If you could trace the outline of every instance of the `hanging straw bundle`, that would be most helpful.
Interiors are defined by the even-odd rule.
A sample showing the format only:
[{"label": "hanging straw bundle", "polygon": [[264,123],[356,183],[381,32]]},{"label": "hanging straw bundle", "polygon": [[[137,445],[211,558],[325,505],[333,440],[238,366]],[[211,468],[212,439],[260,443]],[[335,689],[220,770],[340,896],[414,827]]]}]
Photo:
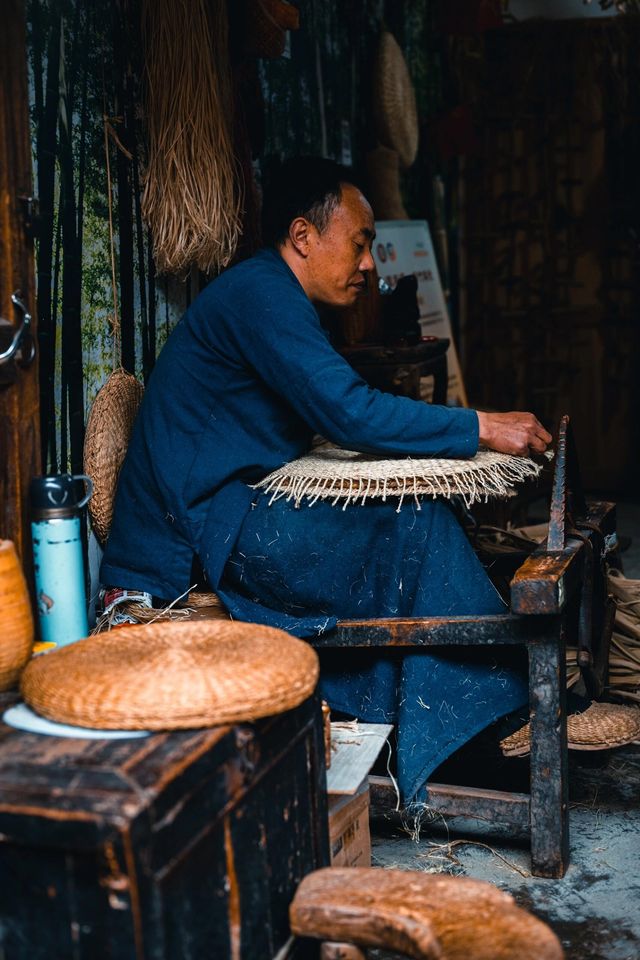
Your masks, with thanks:
[{"label": "hanging straw bundle", "polygon": [[231,91],[228,56],[228,25],[225,0],[143,0],[143,28],[145,40],[147,81],[146,116],[148,136],[148,164],[142,201],[143,215],[152,232],[156,266],[162,272],[183,273],[194,263],[204,272],[217,271],[228,264],[235,252],[240,232],[241,193],[231,131]]}]

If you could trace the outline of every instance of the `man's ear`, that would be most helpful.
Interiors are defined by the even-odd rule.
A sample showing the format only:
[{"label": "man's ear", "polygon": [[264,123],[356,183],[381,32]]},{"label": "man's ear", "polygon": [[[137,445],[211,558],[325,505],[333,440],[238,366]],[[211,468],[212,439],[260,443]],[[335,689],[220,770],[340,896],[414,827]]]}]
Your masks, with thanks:
[{"label": "man's ear", "polygon": [[298,253],[305,258],[309,255],[309,247],[311,224],[303,217],[297,217],[291,223],[289,227],[289,240]]}]

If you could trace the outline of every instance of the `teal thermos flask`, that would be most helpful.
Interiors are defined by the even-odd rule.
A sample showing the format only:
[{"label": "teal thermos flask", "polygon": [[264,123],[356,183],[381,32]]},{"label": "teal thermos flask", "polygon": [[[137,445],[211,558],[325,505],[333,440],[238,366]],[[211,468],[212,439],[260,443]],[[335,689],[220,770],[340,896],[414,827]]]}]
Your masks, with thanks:
[{"label": "teal thermos flask", "polygon": [[30,484],[31,522],[37,606],[41,641],[63,646],[88,635],[88,626],[81,525],[82,511],[91,496],[93,485],[88,475],[64,475],[34,477]]}]

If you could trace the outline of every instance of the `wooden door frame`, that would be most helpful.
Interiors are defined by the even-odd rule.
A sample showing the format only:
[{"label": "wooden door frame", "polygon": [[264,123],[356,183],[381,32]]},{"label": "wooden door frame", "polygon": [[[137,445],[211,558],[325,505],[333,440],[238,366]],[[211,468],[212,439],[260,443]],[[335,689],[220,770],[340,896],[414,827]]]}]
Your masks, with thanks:
[{"label": "wooden door frame", "polygon": [[[5,0],[0,37],[0,316],[14,323],[19,320],[11,300],[12,293],[19,289],[33,320],[32,332],[35,340],[35,275],[33,242],[27,231],[23,197],[32,196],[32,174],[28,94],[25,9],[23,0]],[[40,444],[38,366],[37,359],[26,369],[19,369],[16,381],[8,386],[0,386],[0,538],[13,540],[29,579],[32,569],[28,493],[30,479],[40,472]]]}]

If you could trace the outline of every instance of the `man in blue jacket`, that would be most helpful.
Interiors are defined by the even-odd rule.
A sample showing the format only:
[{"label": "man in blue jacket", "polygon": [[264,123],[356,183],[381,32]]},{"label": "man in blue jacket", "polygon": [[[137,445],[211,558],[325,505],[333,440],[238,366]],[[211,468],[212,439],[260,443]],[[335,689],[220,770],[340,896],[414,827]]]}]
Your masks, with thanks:
[{"label": "man in blue jacket", "polygon": [[[265,238],[270,246],[222,274],[198,296],[166,342],[148,384],[119,481],[113,523],[101,570],[101,582],[171,601],[190,588],[195,561],[235,618],[282,627],[304,638],[332,627],[340,617],[454,615],[502,612],[504,608],[446,501],[425,501],[420,509],[372,500],[343,510],[324,501],[297,510],[283,498],[272,503],[250,486],[275,469],[307,452],[316,433],[345,448],[398,456],[473,457],[479,444],[511,454],[543,453],[552,437],[530,413],[489,414],[431,405],[370,389],[328,342],[314,305],[349,306],[361,293],[374,266],[371,250],[375,232],[372,210],[347,170],[330,161],[305,158],[284,165],[264,205]],[[519,672],[482,658],[469,662],[449,653],[375,655],[355,651],[324,658],[321,688],[332,706],[366,720],[397,723],[400,784],[406,799],[416,797],[434,767],[489,722],[527,701],[526,687]]]}]

